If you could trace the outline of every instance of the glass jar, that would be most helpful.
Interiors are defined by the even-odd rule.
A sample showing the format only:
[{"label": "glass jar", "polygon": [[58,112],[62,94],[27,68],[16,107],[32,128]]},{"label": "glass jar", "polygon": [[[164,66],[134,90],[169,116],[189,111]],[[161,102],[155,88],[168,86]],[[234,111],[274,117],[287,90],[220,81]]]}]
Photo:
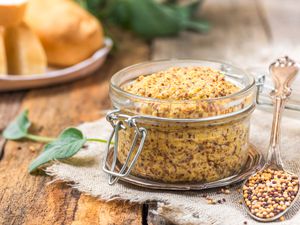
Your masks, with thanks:
[{"label": "glass jar", "polygon": [[[170,60],[147,62],[128,67],[116,73],[111,79],[110,96],[115,110],[106,117],[115,129],[111,137],[115,137],[112,165],[108,169],[104,164],[104,169],[110,176],[110,184],[116,182],[119,178],[130,174],[152,180],[170,183],[183,182],[211,182],[234,175],[241,171],[248,157],[250,116],[255,107],[256,89],[254,78],[243,70],[227,64],[218,62],[194,60]],[[198,100],[164,100],[138,96],[124,91],[123,87],[141,75],[151,74],[174,66],[178,67],[199,66],[204,66],[223,71],[225,79],[240,87],[239,91],[230,95],[217,98]],[[124,166],[116,173],[115,167],[118,160]]]}]

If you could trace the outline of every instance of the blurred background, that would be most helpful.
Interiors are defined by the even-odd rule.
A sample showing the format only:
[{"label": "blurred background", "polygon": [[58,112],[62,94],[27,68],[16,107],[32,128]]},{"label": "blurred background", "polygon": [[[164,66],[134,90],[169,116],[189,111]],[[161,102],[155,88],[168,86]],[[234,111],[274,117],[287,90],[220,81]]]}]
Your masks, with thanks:
[{"label": "blurred background", "polygon": [[[300,18],[300,7],[298,2],[294,0],[288,0],[283,2],[275,0],[258,0],[254,1],[228,0],[224,1],[210,0],[205,1],[199,0],[162,0],[122,1],[114,0],[110,1],[98,0],[78,1],[81,5],[89,10],[100,19],[101,17],[107,25],[108,30],[112,23],[121,26],[130,30],[140,37],[150,40],[152,40],[152,50],[154,59],[166,58],[205,58],[227,60],[237,64],[241,67],[247,67],[264,66],[272,60],[280,55],[288,54],[295,59],[299,59],[297,52],[299,52],[299,34],[298,29]],[[101,11],[104,9],[111,9],[111,13],[107,14],[107,10]],[[159,38],[163,36],[170,36],[166,38]],[[96,7],[98,5],[100,9]]]}]

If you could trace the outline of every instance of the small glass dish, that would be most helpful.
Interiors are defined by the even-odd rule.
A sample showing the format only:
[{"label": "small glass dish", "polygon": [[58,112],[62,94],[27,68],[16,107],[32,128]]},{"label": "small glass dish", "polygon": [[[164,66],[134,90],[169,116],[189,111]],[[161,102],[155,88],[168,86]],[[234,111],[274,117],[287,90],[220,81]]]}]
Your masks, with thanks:
[{"label": "small glass dish", "polygon": [[[108,145],[103,169],[109,176],[109,183],[114,184],[120,177],[126,177],[130,174],[143,179],[163,183],[179,183],[183,184],[190,183],[210,183],[238,175],[246,164],[249,154],[249,139],[250,117],[255,107],[256,93],[255,79],[243,70],[227,64],[218,62],[194,60],[168,60],[142,63],[125,68],[114,75],[111,80],[110,95],[115,110],[107,115],[107,119],[114,129],[109,142],[114,138],[113,155],[109,164],[107,163],[110,146]],[[141,75],[146,75],[174,67],[204,66],[219,70],[224,73],[226,79],[241,88],[236,93],[222,97],[199,100],[163,100],[139,96],[124,91],[123,87]],[[118,161],[122,166],[116,171]]]}]

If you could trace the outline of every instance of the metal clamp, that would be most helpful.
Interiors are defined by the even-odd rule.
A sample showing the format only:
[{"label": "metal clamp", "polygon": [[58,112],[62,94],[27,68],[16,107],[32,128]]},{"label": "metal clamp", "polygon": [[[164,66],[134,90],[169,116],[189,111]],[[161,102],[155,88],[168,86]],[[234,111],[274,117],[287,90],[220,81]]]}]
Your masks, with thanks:
[{"label": "metal clamp", "polygon": [[[146,129],[137,125],[135,118],[124,114],[120,114],[120,110],[115,110],[107,114],[106,118],[108,122],[112,125],[113,129],[112,133],[109,138],[106,150],[106,154],[104,158],[103,169],[109,176],[109,184],[112,185],[114,184],[122,177],[128,176],[135,164],[143,148],[147,133]],[[115,171],[118,158],[118,148],[119,130],[126,129],[125,122],[129,128],[135,128],[134,134],[135,133],[132,144],[126,159],[119,172]],[[112,139],[114,136],[113,159],[111,164],[109,168],[107,165],[108,156]],[[140,143],[136,152],[131,161],[132,155],[139,139],[140,139]]]}]

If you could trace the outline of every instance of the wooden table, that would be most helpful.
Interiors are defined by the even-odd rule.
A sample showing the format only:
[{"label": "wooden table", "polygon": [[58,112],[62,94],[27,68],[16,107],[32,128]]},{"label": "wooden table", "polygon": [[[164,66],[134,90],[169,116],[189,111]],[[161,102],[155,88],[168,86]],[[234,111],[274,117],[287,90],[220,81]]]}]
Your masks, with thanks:
[{"label": "wooden table", "polygon": [[[289,0],[283,1],[277,0],[249,0],[245,1],[233,0],[220,1],[216,0],[207,0],[204,5],[202,16],[209,20],[213,27],[209,33],[203,34],[184,32],[178,37],[156,39],[150,43],[139,39],[125,31],[114,31],[118,48],[108,59],[104,67],[89,77],[72,83],[51,87],[33,90],[5,93],[0,93],[0,132],[11,119],[23,109],[29,109],[29,116],[34,125],[31,131],[42,135],[55,136],[65,127],[79,124],[84,121],[91,121],[103,116],[100,110],[110,108],[108,97],[108,82],[111,75],[120,69],[132,64],[150,59],[176,58],[209,58],[230,60],[237,63],[241,63],[241,59],[251,59],[258,55],[261,48],[280,44],[287,41],[295,45],[299,45],[300,33],[300,9],[297,0]],[[36,156],[43,145],[27,141],[21,142],[6,141],[0,138],[0,149],[2,153],[0,164],[0,225],[25,224],[47,225],[54,224],[90,225],[123,224],[154,224],[149,219],[147,222],[147,206],[116,201],[107,203],[79,192],[62,183],[46,184],[51,181],[51,177],[41,175],[33,176],[28,174],[27,167],[32,159]],[[246,63],[242,67],[252,66]]]}]

